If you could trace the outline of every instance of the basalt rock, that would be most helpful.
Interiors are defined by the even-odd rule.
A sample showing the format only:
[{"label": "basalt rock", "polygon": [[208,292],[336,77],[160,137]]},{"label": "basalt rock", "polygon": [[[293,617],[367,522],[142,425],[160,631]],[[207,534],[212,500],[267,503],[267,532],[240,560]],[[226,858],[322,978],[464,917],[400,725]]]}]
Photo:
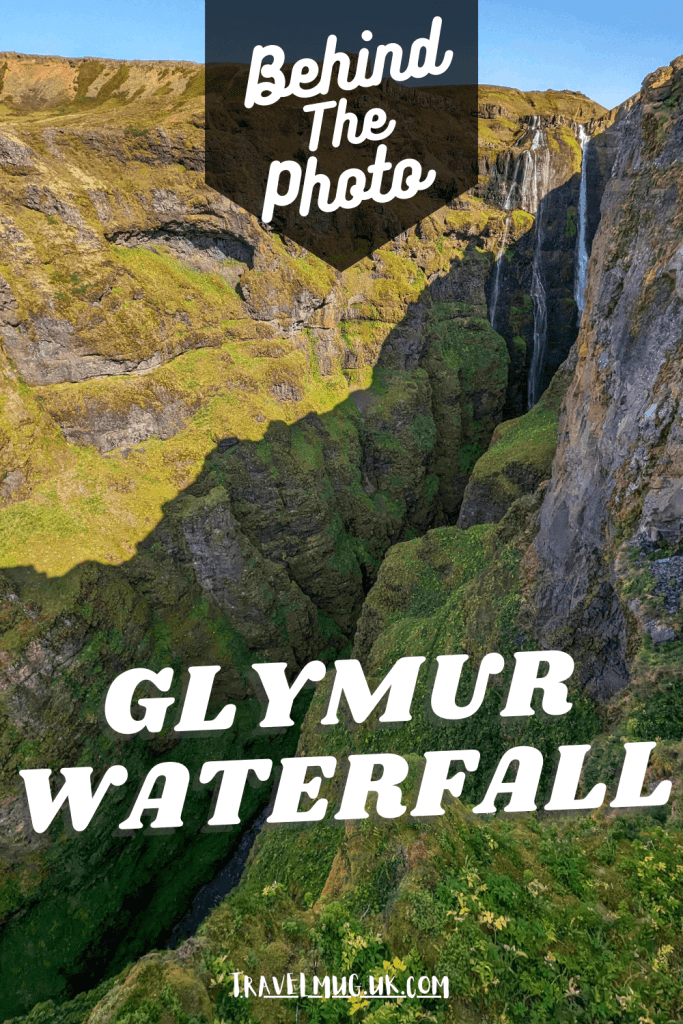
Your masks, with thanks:
[{"label": "basalt rock", "polygon": [[[680,542],[679,516],[681,475],[680,384],[682,373],[681,331],[683,324],[683,298],[676,270],[683,222],[681,163],[683,148],[683,117],[680,100],[683,59],[647,78],[639,100],[611,127],[616,152],[612,173],[602,198],[600,223],[591,258],[586,312],[578,342],[578,366],[567,394],[553,476],[541,513],[539,534],[536,540],[538,623],[545,635],[580,649],[598,647],[582,669],[597,694],[605,696],[628,683],[628,616],[620,594],[628,576],[624,562],[625,548],[636,545],[675,548]],[[640,597],[636,614],[656,643],[680,637],[680,624],[665,613],[644,616]],[[662,100],[653,85],[659,82],[668,96]],[[599,638],[598,646],[588,643],[587,630]]]}]

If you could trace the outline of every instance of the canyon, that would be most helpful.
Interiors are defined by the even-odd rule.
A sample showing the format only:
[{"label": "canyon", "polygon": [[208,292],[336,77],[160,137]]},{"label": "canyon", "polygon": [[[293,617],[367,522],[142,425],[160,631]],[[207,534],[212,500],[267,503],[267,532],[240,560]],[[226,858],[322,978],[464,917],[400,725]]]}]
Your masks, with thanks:
[{"label": "canyon", "polygon": [[[668,1020],[678,1013],[677,961],[675,873],[683,841],[677,800],[681,736],[683,548],[681,393],[683,342],[683,57],[652,73],[636,96],[610,112],[578,93],[479,87],[479,184],[341,274],[205,185],[203,68],[186,63],[74,60],[0,54],[0,629],[1,1014],[39,1024],[295,1020],[293,1006],[230,1004],[226,970],[274,973],[399,957],[458,979],[443,1021]],[[139,783],[159,761],[180,761],[195,775],[203,761],[372,753],[387,749],[388,736],[417,788],[424,750],[481,749],[482,763],[436,829],[418,821],[260,830],[238,885],[178,949],[164,948],[198,892],[228,864],[253,822],[264,820],[265,792],[246,786],[239,825],[207,835],[212,793],[195,793],[182,832],[115,836],[124,808],[114,792],[86,832],[75,834],[61,818],[42,835],[32,831],[19,770],[122,763]],[[491,688],[474,722],[436,723],[424,704],[433,679],[419,677],[413,720],[390,732],[373,719],[357,729],[348,716],[323,735],[317,731],[334,674],[296,696],[287,733],[258,734],[262,707],[252,664],[357,658],[375,686],[401,656],[467,653],[471,659],[541,648],[569,651],[576,663],[567,718],[507,722],[498,714],[509,673]],[[658,738],[647,784],[674,779],[672,806],[634,820],[597,812],[586,823],[472,818],[504,746],[535,745],[551,767],[558,744],[592,744],[583,783],[615,786],[625,743]],[[221,665],[208,715],[235,702],[238,726],[229,736],[116,736],[102,728],[104,695],[113,677],[134,665],[177,670],[172,696],[181,696],[182,665]],[[654,836],[671,900],[659,899],[647,854]],[[411,1009],[359,1008],[360,1021],[409,1021]],[[333,778],[322,785],[332,813],[341,791]]]}]

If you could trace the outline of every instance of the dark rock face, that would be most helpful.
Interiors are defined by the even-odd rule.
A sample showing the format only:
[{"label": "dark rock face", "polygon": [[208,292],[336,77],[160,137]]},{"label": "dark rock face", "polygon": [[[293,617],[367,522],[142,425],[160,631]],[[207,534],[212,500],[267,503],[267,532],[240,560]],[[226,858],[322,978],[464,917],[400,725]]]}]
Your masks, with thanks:
[{"label": "dark rock face", "polygon": [[[682,59],[645,80],[640,100],[608,130],[614,165],[602,199],[600,227],[593,243],[586,308],[578,344],[578,364],[560,423],[560,441],[551,483],[540,514],[540,530],[534,546],[538,560],[538,629],[564,647],[591,651],[582,664],[583,678],[596,695],[606,696],[628,682],[625,611],[619,599],[619,581],[624,579],[622,548],[631,544],[679,545],[683,465],[681,419],[683,299],[679,269],[683,222],[681,158],[683,151],[683,114],[678,103],[666,104],[653,93],[655,80],[666,72],[672,89],[683,77]],[[656,642],[673,639],[677,630],[652,614],[635,598],[628,607]],[[659,118],[657,135],[650,131],[651,117]]]},{"label": "dark rock face", "polygon": [[88,352],[69,322],[59,317],[42,316],[34,319],[30,331],[6,327],[3,334],[6,349],[26,381],[34,386],[67,382],[73,383],[101,376],[118,375],[150,369],[161,364],[164,360],[160,352],[143,359],[108,358],[97,353]]},{"label": "dark rock face", "polygon": [[237,276],[228,272],[231,268],[225,264],[242,263],[249,269],[253,268],[254,247],[245,239],[229,233],[218,233],[198,232],[190,227],[183,230],[179,228],[176,232],[161,229],[150,231],[113,232],[109,239],[112,243],[133,248],[141,246],[154,250],[159,247],[170,251],[189,267],[209,273],[224,273],[233,284]]},{"label": "dark rock face", "polygon": [[[489,308],[496,327],[506,339],[513,364],[513,372],[505,412],[506,418],[523,413],[529,405],[528,379],[533,370],[535,348],[540,350],[536,399],[547,387],[555,372],[566,358],[578,331],[577,312],[574,296],[578,207],[581,170],[581,152],[572,126],[529,128],[521,140],[536,148],[514,150],[509,154],[499,156],[497,166],[499,196],[512,212],[505,215],[508,223],[507,251],[501,258],[500,270],[493,273],[489,287]],[[525,218],[522,209],[534,216]]]},{"label": "dark rock face", "polygon": [[[600,218],[600,201],[614,161],[615,141],[604,129],[611,121],[610,117],[589,120],[583,129],[594,134],[581,154],[578,122],[561,115],[550,117],[527,117],[519,127],[520,134],[513,149],[500,153],[490,171],[489,193],[506,212],[502,246],[497,255],[500,266],[493,269],[487,288],[489,311],[495,326],[506,339],[511,359],[511,372],[504,418],[519,415],[540,397],[567,356],[580,328],[575,296],[580,209],[579,196],[582,174],[586,175],[587,190],[585,238],[589,255]],[[531,374],[537,377],[532,395],[528,382]],[[534,216],[525,218],[523,211]]]},{"label": "dark rock face", "polygon": [[104,453],[120,448],[125,450],[152,438],[169,439],[182,430],[196,409],[174,396],[165,394],[163,388],[155,388],[151,404],[147,407],[133,403],[118,411],[93,401],[83,409],[79,407],[73,408],[71,417],[64,411],[55,415],[65,439],[72,443],[83,446],[94,446],[99,452]]},{"label": "dark rock face", "polygon": [[[656,580],[655,592],[664,596],[666,610],[672,614],[677,614],[680,609],[681,596],[683,596],[683,555],[658,559],[652,564],[651,571]],[[668,639],[674,639],[676,634],[672,635]]]},{"label": "dark rock face", "polygon": [[502,519],[510,504],[500,492],[499,488],[490,485],[487,480],[471,480],[467,486],[458,520],[458,527],[465,530],[472,526],[488,523],[496,523]]},{"label": "dark rock face", "polygon": [[0,132],[0,167],[15,173],[26,173],[35,167],[36,154],[28,147]]},{"label": "dark rock face", "polygon": [[495,430],[488,450],[475,464],[467,485],[458,517],[458,528],[465,529],[478,524],[499,522],[515,502],[524,496],[534,494],[543,482],[549,480],[557,444],[558,418],[560,406],[575,371],[577,360],[576,346],[573,347],[568,357],[537,404],[522,417],[502,422]]},{"label": "dark rock face", "polygon": [[4,278],[0,277],[0,324],[4,327],[9,326],[14,327],[19,323],[18,304],[14,296],[8,283]]}]

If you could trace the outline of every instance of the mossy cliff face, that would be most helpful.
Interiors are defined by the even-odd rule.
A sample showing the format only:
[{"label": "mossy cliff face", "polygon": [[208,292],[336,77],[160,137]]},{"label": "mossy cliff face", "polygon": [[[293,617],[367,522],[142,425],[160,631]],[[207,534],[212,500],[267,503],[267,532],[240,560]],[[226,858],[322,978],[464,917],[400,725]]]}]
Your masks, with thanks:
[{"label": "mossy cliff face", "polygon": [[[299,755],[394,749],[408,758],[411,768],[404,802],[410,805],[424,749],[481,749],[482,766],[438,822],[370,819],[341,829],[329,823],[301,830],[265,830],[257,841],[241,884],[199,929],[193,978],[206,986],[217,1019],[272,1022],[349,1020],[349,1007],[232,1000],[232,970],[250,975],[377,973],[450,975],[451,999],[419,1006],[443,1024],[490,1021],[543,1024],[549,1020],[667,1024],[681,1014],[680,876],[683,835],[679,802],[681,719],[681,545],[679,397],[681,374],[681,155],[683,151],[683,57],[646,79],[641,92],[605,132],[603,151],[612,153],[614,172],[602,199],[602,218],[592,251],[586,309],[576,349],[537,408],[497,429],[490,448],[474,467],[461,512],[499,503],[500,522],[436,529],[390,548],[362,610],[354,646],[373,686],[401,654],[467,653],[475,664],[485,651],[500,650],[509,666],[475,717],[440,731],[422,710],[431,680],[421,677],[412,722],[391,731],[376,727],[318,729],[330,683],[318,687],[302,727]],[[549,757],[560,743],[591,743],[594,748],[583,778],[586,790],[600,780],[613,792],[626,742],[658,739],[645,782],[647,790],[663,777],[675,780],[671,805],[649,814],[616,816],[612,813],[484,821],[467,810],[487,782],[499,753],[514,743],[533,743]],[[512,652],[544,644],[571,652],[577,664],[568,716],[544,721],[539,712],[520,725],[497,714],[508,677]],[[161,983],[153,993],[122,976],[88,1020],[116,1021],[127,983],[128,1007],[158,1021],[169,1008],[171,996]],[[413,1006],[365,1002],[351,1017],[372,1024],[415,1020]],[[340,788],[334,780],[321,788],[333,815]],[[559,442],[554,460],[553,420],[559,408]],[[543,803],[549,780],[545,775],[537,803]]]},{"label": "mossy cliff face", "polygon": [[561,403],[576,366],[576,348],[574,347],[537,404],[525,415],[502,422],[495,430],[488,450],[475,464],[466,489],[458,519],[458,526],[463,529],[484,523],[499,522],[517,499],[534,493],[542,483],[550,478],[557,442],[558,420]]}]

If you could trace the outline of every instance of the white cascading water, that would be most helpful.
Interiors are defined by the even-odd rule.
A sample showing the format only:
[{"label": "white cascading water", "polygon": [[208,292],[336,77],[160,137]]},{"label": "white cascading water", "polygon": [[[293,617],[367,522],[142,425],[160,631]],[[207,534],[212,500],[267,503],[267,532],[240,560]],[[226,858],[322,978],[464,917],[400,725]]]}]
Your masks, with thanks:
[{"label": "white cascading water", "polygon": [[543,212],[542,203],[549,190],[550,182],[550,153],[545,134],[540,127],[540,117],[534,117],[532,124],[535,133],[529,150],[524,153],[526,157],[525,182],[528,181],[528,205],[523,207],[536,215],[534,251],[532,265],[532,280],[530,292],[532,301],[534,323],[532,356],[528,379],[528,405],[530,409],[538,400],[541,392],[541,376],[545,358],[547,343],[547,312],[546,295],[543,278],[542,256],[543,242]]},{"label": "white cascading water", "polygon": [[[513,206],[513,200],[517,199],[516,208],[535,214],[540,200],[543,186],[547,187],[547,180],[549,176],[549,160],[543,163],[543,179],[540,189],[536,171],[536,152],[545,140],[544,135],[540,128],[540,116],[533,116],[528,126],[517,141],[516,146],[523,144],[526,139],[527,134],[531,134],[530,149],[522,151],[515,162],[512,176],[503,205],[504,211],[510,211]],[[490,322],[495,329],[500,286],[501,269],[510,225],[510,217],[506,216],[502,239],[496,263],[490,310]],[[511,153],[508,151],[503,179],[507,181]]]},{"label": "white cascading water", "polygon": [[[506,216],[501,245],[496,261],[494,281],[491,304],[490,317],[490,322],[494,330],[496,325],[496,315],[499,293],[501,264],[504,254],[508,233],[510,218]],[[519,163],[519,158],[515,165],[513,172],[512,180],[509,186],[506,197],[503,204],[503,210],[510,211]],[[508,150],[506,161],[504,176],[504,180],[507,181],[510,159],[510,153]]]},{"label": "white cascading water", "polygon": [[590,138],[585,129],[584,125],[580,124],[576,126],[578,140],[581,146],[582,154],[581,175],[577,232],[577,256],[575,278],[575,299],[578,311],[578,317],[580,322],[585,303],[585,294],[587,275],[588,255],[586,241],[587,215],[587,199],[586,148]]},{"label": "white cascading water", "polygon": [[[541,127],[541,116],[533,116],[516,145],[524,144],[527,135],[531,134],[530,147],[522,151],[515,164],[512,177],[503,206],[504,210],[509,211],[514,207],[536,215],[530,294],[533,308],[533,348],[528,378],[528,408],[532,407],[540,398],[542,389],[542,374],[547,348],[547,300],[544,281],[542,260],[544,237],[543,202],[550,189],[551,164],[550,151],[545,133]],[[582,168],[577,229],[577,264],[575,276],[575,297],[580,316],[583,312],[588,260],[586,241],[587,227],[587,184],[585,171],[586,147],[590,139],[583,125],[574,125],[582,151]],[[502,241],[497,259],[491,305],[490,322],[495,329],[500,286],[501,267],[511,218],[506,216]],[[510,157],[509,152],[505,170],[506,181]]]}]

